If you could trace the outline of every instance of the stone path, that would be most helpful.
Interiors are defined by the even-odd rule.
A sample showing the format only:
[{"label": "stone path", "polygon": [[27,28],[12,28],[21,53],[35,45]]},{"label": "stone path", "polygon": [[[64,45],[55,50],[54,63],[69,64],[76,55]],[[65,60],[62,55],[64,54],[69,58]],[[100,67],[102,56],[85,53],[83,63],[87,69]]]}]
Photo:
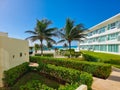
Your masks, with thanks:
[{"label": "stone path", "polygon": [[120,69],[114,68],[112,68],[112,71],[109,77],[108,76],[108,80],[107,78],[106,80],[94,77],[94,79],[93,77],[94,81],[92,85],[92,90],[120,90]]}]

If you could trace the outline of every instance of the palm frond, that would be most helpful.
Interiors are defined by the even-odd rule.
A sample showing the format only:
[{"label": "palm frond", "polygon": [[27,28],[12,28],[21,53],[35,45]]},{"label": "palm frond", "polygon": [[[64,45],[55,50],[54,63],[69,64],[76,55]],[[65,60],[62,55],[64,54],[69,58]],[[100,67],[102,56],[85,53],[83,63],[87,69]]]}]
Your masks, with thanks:
[{"label": "palm frond", "polygon": [[56,44],[56,41],[51,38],[46,38],[47,41],[53,43],[51,44]]},{"label": "palm frond", "polygon": [[25,40],[31,39],[29,40],[34,41],[38,39],[38,36],[31,36],[29,38],[28,36]]},{"label": "palm frond", "polygon": [[57,44],[62,43],[66,41],[67,40],[63,39],[59,41],[58,40]]},{"label": "palm frond", "polygon": [[56,28],[49,28],[48,29],[47,28],[45,32],[47,33],[50,33],[56,31],[58,29]]},{"label": "palm frond", "polygon": [[27,30],[26,32],[25,30],[25,33],[34,34],[38,34],[36,32],[31,30]]}]

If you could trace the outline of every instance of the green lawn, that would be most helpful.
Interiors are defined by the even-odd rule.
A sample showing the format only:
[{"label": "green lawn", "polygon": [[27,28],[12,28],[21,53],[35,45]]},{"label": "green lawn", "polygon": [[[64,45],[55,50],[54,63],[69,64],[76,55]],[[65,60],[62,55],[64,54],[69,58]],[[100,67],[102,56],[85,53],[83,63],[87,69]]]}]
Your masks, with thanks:
[{"label": "green lawn", "polygon": [[112,64],[114,66],[120,68],[120,55],[111,54],[98,52],[88,51],[80,51],[82,52],[97,58],[100,59],[101,62]]},{"label": "green lawn", "polygon": [[53,80],[47,78],[37,73],[33,72],[30,72],[26,74],[20,79],[18,81],[14,86],[13,88],[15,88],[11,90],[19,90],[19,87],[22,85],[24,85],[28,82],[35,80],[39,80],[41,83],[53,88],[57,88],[55,89],[59,88],[60,84],[57,82]]},{"label": "green lawn", "polygon": [[105,53],[96,52],[90,51],[81,51],[87,54],[92,55],[99,58],[103,60],[108,60],[112,59],[115,60],[113,59],[120,60],[120,55],[111,54]]}]

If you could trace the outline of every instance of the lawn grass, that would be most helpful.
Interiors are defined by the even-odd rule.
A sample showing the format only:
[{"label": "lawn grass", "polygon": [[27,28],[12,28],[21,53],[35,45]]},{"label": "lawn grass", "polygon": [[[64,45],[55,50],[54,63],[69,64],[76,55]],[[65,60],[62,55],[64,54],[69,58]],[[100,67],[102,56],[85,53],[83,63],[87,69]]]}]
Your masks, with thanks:
[{"label": "lawn grass", "polygon": [[107,63],[111,64],[111,65],[116,67],[119,68],[120,68],[120,55],[111,54],[98,52],[88,51],[82,51],[80,52],[85,53],[94,57],[98,58],[100,62]]},{"label": "lawn grass", "polygon": [[111,54],[98,52],[88,51],[81,51],[81,52],[94,56],[103,60],[111,60],[109,59],[116,60],[114,59],[119,60],[120,60],[120,55]]},{"label": "lawn grass", "polygon": [[57,82],[53,80],[46,78],[46,77],[39,74],[35,72],[30,72],[26,74],[21,78],[20,78],[16,84],[14,85],[12,90],[19,90],[20,86],[24,85],[28,82],[35,80],[39,80],[42,84],[44,84],[48,86],[56,89],[59,88],[60,84]]}]

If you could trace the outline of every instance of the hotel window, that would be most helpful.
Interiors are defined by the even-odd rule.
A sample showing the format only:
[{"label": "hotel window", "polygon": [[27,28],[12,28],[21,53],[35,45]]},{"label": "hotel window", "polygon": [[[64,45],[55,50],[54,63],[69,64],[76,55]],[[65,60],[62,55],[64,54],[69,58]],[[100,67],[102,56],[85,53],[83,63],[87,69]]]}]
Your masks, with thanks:
[{"label": "hotel window", "polygon": [[114,44],[112,45],[108,45],[108,51],[111,52],[118,52],[118,45]]},{"label": "hotel window", "polygon": [[111,34],[108,35],[108,40],[113,40],[118,38],[118,31],[117,33]]},{"label": "hotel window", "polygon": [[108,30],[116,28],[116,26],[118,22],[117,20],[116,22],[109,24],[108,25]]},{"label": "hotel window", "polygon": [[100,39],[97,41],[102,42],[106,40],[106,36],[102,36],[98,38]]},{"label": "hotel window", "polygon": [[115,23],[115,22],[111,24],[111,29],[114,29],[116,24]]}]

